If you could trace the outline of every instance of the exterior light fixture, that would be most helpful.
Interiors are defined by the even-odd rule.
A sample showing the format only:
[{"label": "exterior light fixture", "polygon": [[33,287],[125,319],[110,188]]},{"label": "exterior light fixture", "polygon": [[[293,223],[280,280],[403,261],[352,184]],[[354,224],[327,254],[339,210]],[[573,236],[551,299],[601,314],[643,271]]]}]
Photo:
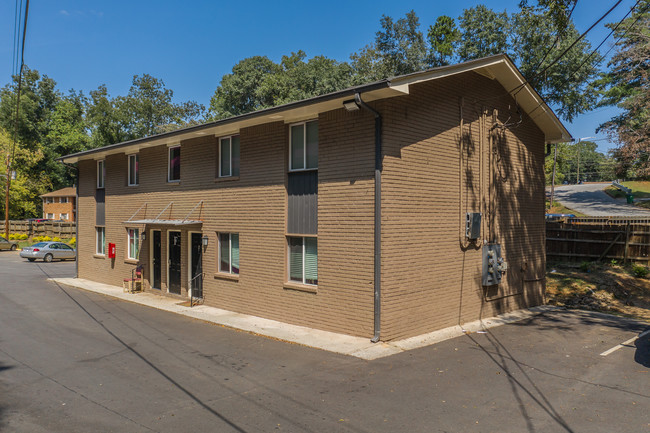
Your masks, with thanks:
[{"label": "exterior light fixture", "polygon": [[145,241],[146,239],[146,231],[143,231],[141,237],[142,241]]},{"label": "exterior light fixture", "polygon": [[359,110],[359,106],[357,104],[355,100],[347,100],[349,101],[344,101],[343,104],[345,108],[348,112],[357,111]]},{"label": "exterior light fixture", "polygon": [[204,248],[207,248],[209,240],[209,238],[208,236],[204,236],[200,239],[202,240],[202,244]]}]

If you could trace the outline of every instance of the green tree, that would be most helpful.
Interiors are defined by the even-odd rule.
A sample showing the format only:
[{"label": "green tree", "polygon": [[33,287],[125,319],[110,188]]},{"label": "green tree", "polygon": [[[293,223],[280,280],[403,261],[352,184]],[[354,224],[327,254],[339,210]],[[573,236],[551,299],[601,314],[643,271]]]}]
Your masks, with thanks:
[{"label": "green tree", "polygon": [[599,127],[620,145],[614,155],[619,164],[619,173],[626,173],[642,178],[650,178],[650,0],[642,0],[635,7],[632,14],[617,27],[613,24],[609,24],[617,38],[616,46],[617,50],[609,63],[610,69],[598,83],[603,92],[602,106],[615,105],[623,111],[619,114]]},{"label": "green tree", "polygon": [[265,56],[254,56],[238,62],[232,69],[232,73],[223,76],[210,102],[209,113],[212,119],[221,119],[273,106],[274,102],[273,95],[268,93],[268,89],[261,89],[260,85],[266,77],[281,72],[282,68]]},{"label": "green tree", "polygon": [[460,32],[452,18],[448,16],[443,15],[436,18],[434,25],[430,26],[427,35],[430,48],[427,63],[431,66],[442,66],[450,64],[455,51],[455,47],[460,38]]},{"label": "green tree", "polygon": [[543,96],[547,103],[557,108],[558,114],[567,121],[572,121],[576,115],[590,110],[597,105],[598,94],[591,84],[597,78],[602,57],[598,54],[591,54],[591,45],[584,39],[575,44],[563,57],[559,57],[580,35],[571,21],[567,22],[564,32],[564,37],[558,38],[556,45],[550,46],[558,30],[552,16],[546,11],[541,9],[523,8],[520,12],[511,16],[512,41],[508,53],[516,62],[523,75],[538,92]]},{"label": "green tree", "polygon": [[458,57],[463,61],[471,60],[487,56],[508,52],[508,36],[510,29],[510,23],[508,15],[505,11],[501,13],[497,13],[483,5],[478,6],[464,10],[462,14],[459,18],[459,26],[461,30],[461,34],[458,49]]},{"label": "green tree", "polygon": [[351,54],[352,66],[355,72],[357,82],[367,82],[386,78],[391,76],[407,74],[421,70],[428,66],[427,57],[427,46],[423,35],[419,28],[419,19],[412,9],[406,16],[395,21],[391,17],[383,15],[380,21],[381,28],[376,34],[374,43],[365,47],[360,52]]}]

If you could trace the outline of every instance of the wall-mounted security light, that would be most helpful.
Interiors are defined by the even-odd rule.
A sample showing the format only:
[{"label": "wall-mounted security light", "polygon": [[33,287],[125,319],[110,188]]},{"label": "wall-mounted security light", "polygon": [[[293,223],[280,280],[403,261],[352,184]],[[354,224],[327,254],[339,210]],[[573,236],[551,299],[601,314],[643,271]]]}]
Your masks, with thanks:
[{"label": "wall-mounted security light", "polygon": [[353,111],[358,111],[359,109],[359,107],[355,100],[347,100],[349,101],[344,101],[343,104],[346,110],[350,112]]},{"label": "wall-mounted security light", "polygon": [[202,240],[202,244],[204,248],[207,248],[209,241],[209,240],[208,236],[204,236],[200,239]]}]

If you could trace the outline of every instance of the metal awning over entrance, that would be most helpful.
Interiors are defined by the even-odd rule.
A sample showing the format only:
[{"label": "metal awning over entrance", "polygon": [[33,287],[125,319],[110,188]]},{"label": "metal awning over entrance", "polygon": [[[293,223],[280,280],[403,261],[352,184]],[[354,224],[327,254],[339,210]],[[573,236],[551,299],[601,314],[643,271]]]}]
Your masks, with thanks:
[{"label": "metal awning over entrance", "polygon": [[[147,203],[143,204],[127,221],[123,221],[123,224],[164,225],[182,226],[183,225],[195,225],[204,223],[201,219],[203,204],[203,200],[202,200],[196,204],[184,218],[173,218],[172,212],[174,203],[170,202],[163,210],[159,212],[155,218],[147,218],[134,219],[142,210],[145,217],[147,212]],[[198,219],[195,217],[190,219],[198,207]],[[167,213],[164,218],[160,217],[167,211]]]},{"label": "metal awning over entrance", "polygon": [[177,226],[184,225],[189,225],[202,224],[204,221],[196,220],[164,219],[143,219],[139,220],[132,220],[124,221],[123,224],[137,224],[160,225],[173,225]]}]

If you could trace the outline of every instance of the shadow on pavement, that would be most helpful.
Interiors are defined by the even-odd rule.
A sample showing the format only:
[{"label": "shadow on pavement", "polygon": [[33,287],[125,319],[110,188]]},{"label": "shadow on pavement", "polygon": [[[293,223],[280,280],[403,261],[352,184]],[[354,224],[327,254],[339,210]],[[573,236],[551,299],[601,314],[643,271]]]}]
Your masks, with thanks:
[{"label": "shadow on pavement", "polygon": [[650,334],[636,340],[635,344],[636,350],[634,358],[636,362],[646,367],[650,368]]}]

